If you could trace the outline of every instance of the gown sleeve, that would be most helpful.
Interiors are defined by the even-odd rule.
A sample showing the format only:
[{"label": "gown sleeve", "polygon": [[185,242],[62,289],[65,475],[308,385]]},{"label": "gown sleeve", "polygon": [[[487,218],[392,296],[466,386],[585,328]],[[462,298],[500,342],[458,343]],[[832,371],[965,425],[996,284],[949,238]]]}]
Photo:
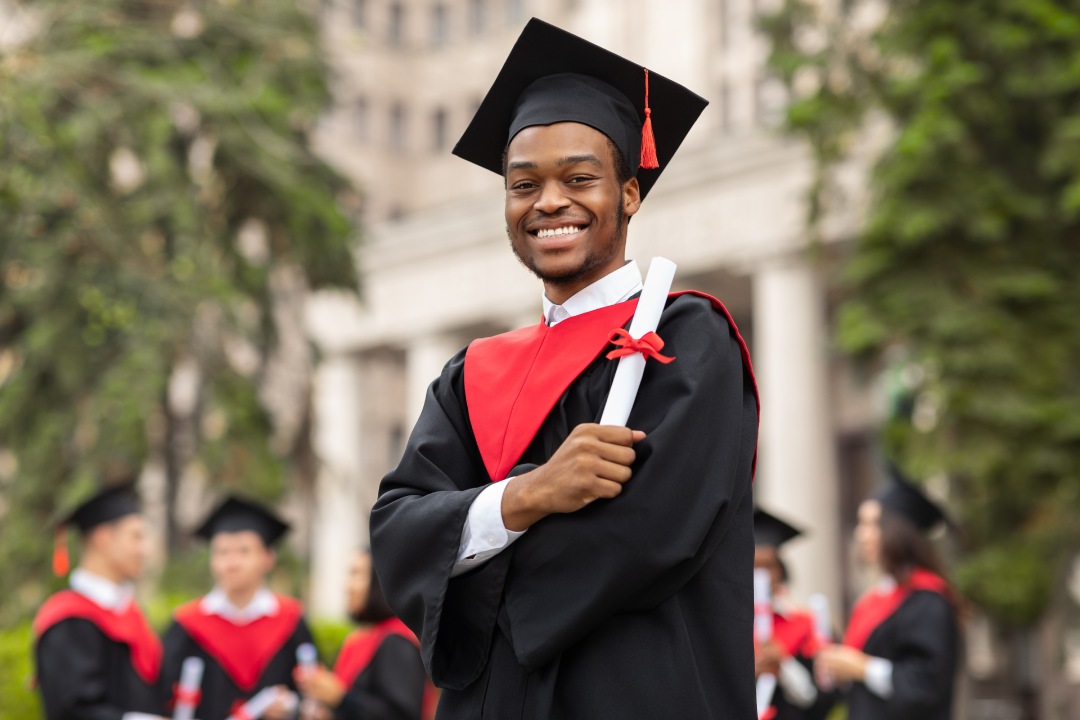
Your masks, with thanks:
[{"label": "gown sleeve", "polygon": [[121,720],[125,710],[106,702],[108,680],[103,660],[106,656],[108,640],[91,621],[80,619],[68,619],[57,624],[45,632],[37,644],[38,682],[44,702],[46,720]]},{"label": "gown sleeve", "polygon": [[649,434],[638,446],[633,476],[614,500],[600,500],[575,513],[551,515],[538,522],[512,546],[476,570],[450,579],[468,508],[487,480],[467,419],[465,401],[454,392],[456,357],[429,391],[426,404],[400,466],[385,478],[370,520],[376,569],[393,610],[420,636],[422,655],[437,685],[460,690],[475,680],[484,669],[497,623],[508,637],[518,662],[530,671],[544,665],[616,613],[650,610],[678,591],[705,563],[727,532],[734,511],[750,488],[757,433],[756,397],[731,325],[703,299],[685,295],[673,301],[663,315],[659,331],[666,344],[663,353],[677,357],[670,365],[649,362],[629,424]]},{"label": "gown sleeve", "polygon": [[706,563],[730,527],[735,510],[750,488],[757,437],[756,397],[731,325],[702,298],[681,296],[665,311],[659,330],[665,344],[664,353],[677,359],[668,365],[649,362],[628,425],[648,434],[637,446],[632,478],[617,498],[597,501],[576,513],[549,516],[532,527],[515,545],[505,588],[509,638],[519,662],[528,670],[540,668],[616,613],[649,611],[679,591]]},{"label": "gown sleeve", "polygon": [[418,651],[411,641],[398,635],[390,635],[383,641],[367,669],[356,680],[344,697],[334,716],[334,720],[421,720],[423,708],[426,679],[425,670]]},{"label": "gown sleeve", "polygon": [[892,683],[894,692],[888,702],[891,717],[900,718],[915,717],[941,707],[949,699],[957,663],[958,634],[954,612],[948,601],[937,592],[916,592],[908,599],[905,614],[917,621],[906,623],[903,632],[897,634],[899,646],[892,658],[893,668]]}]

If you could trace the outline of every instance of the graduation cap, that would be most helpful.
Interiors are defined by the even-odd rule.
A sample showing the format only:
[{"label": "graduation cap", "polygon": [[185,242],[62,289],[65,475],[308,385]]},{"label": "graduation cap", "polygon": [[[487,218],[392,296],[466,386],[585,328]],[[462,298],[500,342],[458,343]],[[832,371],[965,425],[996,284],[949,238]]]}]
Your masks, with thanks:
[{"label": "graduation cap", "polygon": [[517,133],[526,127],[574,121],[592,127],[611,139],[637,175],[642,200],[659,177],[708,102],[677,83],[553,25],[534,18],[528,22],[511,51],[497,77],[452,153],[502,176],[504,151]]},{"label": "graduation cap", "polygon": [[70,569],[70,560],[67,543],[67,527],[75,527],[84,536],[93,529],[107,523],[113,522],[129,515],[141,513],[141,509],[133,481],[103,488],[70,511],[60,517],[56,524],[54,540],[53,567],[54,573],[58,576],[66,575]]},{"label": "graduation cap", "polygon": [[947,518],[943,510],[926,496],[924,492],[904,475],[895,464],[890,462],[887,466],[889,485],[875,497],[883,508],[904,517],[921,530],[928,530]]},{"label": "graduation cap", "polygon": [[246,531],[252,531],[259,535],[268,548],[289,530],[289,525],[264,506],[253,501],[234,495],[226,497],[195,532],[196,535],[209,541],[217,534],[224,532],[228,533]]},{"label": "graduation cap", "polygon": [[803,534],[802,531],[773,515],[757,507],[754,512],[753,518],[754,530],[754,540],[756,546],[770,546],[778,548],[785,543]]}]

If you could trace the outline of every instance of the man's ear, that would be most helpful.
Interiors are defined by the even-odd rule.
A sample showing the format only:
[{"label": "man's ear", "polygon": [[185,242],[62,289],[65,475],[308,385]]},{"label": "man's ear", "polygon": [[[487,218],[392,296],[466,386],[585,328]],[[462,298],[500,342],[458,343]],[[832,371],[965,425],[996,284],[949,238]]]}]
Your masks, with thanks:
[{"label": "man's ear", "polygon": [[636,177],[632,177],[622,186],[622,200],[624,213],[628,216],[632,216],[639,210],[641,202],[640,187]]}]

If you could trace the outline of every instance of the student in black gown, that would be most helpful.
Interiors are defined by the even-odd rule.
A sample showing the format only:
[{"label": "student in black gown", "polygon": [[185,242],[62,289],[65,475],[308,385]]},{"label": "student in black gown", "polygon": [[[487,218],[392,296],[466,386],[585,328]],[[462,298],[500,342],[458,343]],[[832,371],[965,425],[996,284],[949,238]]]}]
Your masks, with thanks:
[{"label": "student in black gown", "polygon": [[356,554],[350,573],[348,588],[348,609],[353,621],[372,626],[352,632],[343,644],[332,672],[322,667],[305,676],[298,676],[298,684],[302,694],[317,701],[330,710],[323,716],[337,720],[420,720],[424,718],[428,683],[415,636],[390,610],[383,595],[368,551]]},{"label": "student in black gown", "polygon": [[864,502],[859,509],[856,538],[862,560],[877,567],[883,574],[882,580],[861,597],[854,608],[842,644],[823,649],[816,658],[815,669],[821,679],[850,685],[848,708],[849,720],[948,720],[952,715],[953,689],[958,661],[957,600],[943,574],[942,565],[925,534],[944,519],[944,513],[915,485],[902,476],[895,467],[890,467],[890,484],[878,497]]},{"label": "student in black gown", "polygon": [[134,599],[132,582],[141,574],[148,552],[145,522],[130,484],[106,489],[89,499],[62,521],[53,568],[61,575],[67,573],[65,525],[77,527],[82,537],[80,566],[71,574],[70,588],[51,596],[37,613],[33,625],[38,684],[47,720],[136,720],[159,717],[165,713],[165,701],[158,686],[162,654],[160,641],[149,625]]},{"label": "student in black gown", "polygon": [[179,607],[164,639],[165,655],[163,675],[168,689],[179,681],[183,660],[191,656],[202,658],[205,664],[200,700],[194,716],[203,720],[222,720],[262,689],[274,687],[280,692],[277,701],[263,716],[268,720],[291,719],[297,704],[293,674],[298,646],[313,641],[298,600],[271,592],[265,583],[276,562],[274,546],[289,527],[259,503],[232,496],[215,509],[196,533],[210,542],[210,568],[216,585],[208,595]]},{"label": "student in black gown", "polygon": [[755,643],[755,673],[759,678],[764,674],[772,674],[777,681],[767,717],[771,720],[822,720],[836,702],[834,694],[818,687],[813,677],[813,659],[821,645],[813,615],[793,602],[787,590],[787,568],[780,555],[781,546],[802,535],[802,531],[759,507],[754,513],[755,569],[767,571],[771,582],[772,616],[772,636],[768,641]]},{"label": "student in black gown", "polygon": [[[421,654],[441,693],[438,718],[589,718],[731,718],[751,720],[754,716],[752,479],[757,437],[757,396],[745,346],[720,302],[693,292],[670,297],[655,335],[631,344],[617,332],[630,321],[642,283],[639,269],[625,258],[627,225],[706,102],[673,82],[536,19],[530,21],[454,153],[505,176],[505,220],[512,248],[522,263],[543,281],[544,323],[473,343],[450,360],[432,385],[399,465],[384,478],[371,518],[373,559],[389,604],[421,640]],[[648,360],[627,428],[597,425],[616,369],[613,344],[642,350]]]}]

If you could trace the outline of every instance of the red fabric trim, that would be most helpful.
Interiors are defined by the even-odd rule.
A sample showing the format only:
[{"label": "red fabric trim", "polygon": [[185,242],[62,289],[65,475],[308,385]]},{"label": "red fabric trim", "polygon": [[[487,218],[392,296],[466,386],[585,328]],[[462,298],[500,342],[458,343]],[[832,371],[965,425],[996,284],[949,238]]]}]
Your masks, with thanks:
[{"label": "red fabric trim", "polygon": [[[624,326],[631,318],[637,305],[637,299],[571,317],[550,328],[545,323],[474,341],[467,349],[465,361],[465,387],[469,416],[481,455],[491,481],[502,481],[520,458],[553,407],[569,386],[608,345],[613,329]],[[696,291],[682,291],[668,297],[691,294],[707,299],[728,321],[735,333],[745,368],[750,375],[760,416],[760,402],[748,349],[727,309],[716,298]],[[755,472],[757,457],[755,453],[753,467]]]},{"label": "red fabric trim", "polygon": [[296,599],[278,595],[279,611],[273,616],[263,617],[245,625],[237,625],[217,615],[206,615],[200,609],[198,600],[184,604],[175,611],[175,619],[194,641],[215,660],[243,692],[249,693],[255,689],[260,678],[273,658],[294,633],[302,617],[302,606]]},{"label": "red fabric trim", "polygon": [[350,689],[357,677],[368,667],[382,643],[389,635],[396,634],[406,638],[419,648],[419,642],[413,632],[397,618],[390,618],[379,623],[369,630],[355,630],[345,640],[333,669],[334,674]]},{"label": "red fabric trim", "polygon": [[98,605],[88,598],[68,588],[50,597],[37,613],[32,626],[35,643],[53,626],[64,620],[75,618],[89,620],[111,640],[128,645],[133,668],[142,680],[150,684],[156,683],[159,677],[163,653],[161,642],[150,626],[138,605],[133,600],[123,613],[117,614]]},{"label": "red fabric trim", "polygon": [[773,626],[773,639],[783,650],[789,656],[812,657],[819,648],[814,634],[814,622],[812,616],[806,613],[792,612],[785,615],[774,613]]},{"label": "red fabric trim", "polygon": [[946,595],[949,584],[941,577],[924,569],[918,568],[913,571],[906,582],[885,593],[872,589],[866,593],[857,601],[843,639],[843,644],[861,651],[873,631],[896,612],[905,600],[915,591],[924,590]]}]

